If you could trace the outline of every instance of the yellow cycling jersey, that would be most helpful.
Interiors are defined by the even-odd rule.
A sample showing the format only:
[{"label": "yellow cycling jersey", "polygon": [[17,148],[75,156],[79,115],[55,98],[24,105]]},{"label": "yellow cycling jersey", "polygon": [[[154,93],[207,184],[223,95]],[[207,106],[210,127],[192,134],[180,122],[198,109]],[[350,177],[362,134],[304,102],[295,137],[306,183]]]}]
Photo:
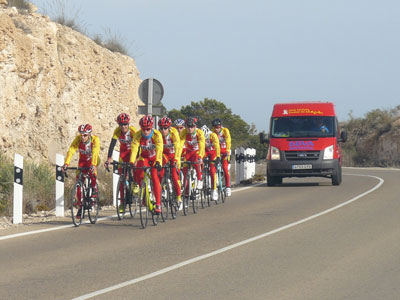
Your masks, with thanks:
[{"label": "yellow cycling jersey", "polygon": [[100,141],[98,137],[92,134],[87,144],[82,142],[82,138],[79,134],[73,141],[70,146],[65,160],[65,164],[69,165],[73,155],[79,149],[79,162],[83,162],[91,160],[91,165],[97,166],[100,162],[99,156],[100,148]]},{"label": "yellow cycling jersey", "polygon": [[182,149],[185,145],[186,147],[186,153],[195,152],[193,151],[198,151],[198,157],[203,158],[205,154],[205,139],[204,132],[200,129],[197,128],[194,135],[191,135],[188,131],[186,127],[181,133],[180,135],[181,141],[181,147]]},{"label": "yellow cycling jersey", "polygon": [[216,153],[216,157],[220,157],[221,152],[219,140],[217,134],[212,132],[210,135],[209,139],[206,139],[205,142],[205,148],[206,152],[213,151],[217,152]]},{"label": "yellow cycling jersey", "polygon": [[219,139],[221,150],[222,153],[229,152],[231,151],[231,137],[230,132],[228,128],[223,127],[218,135],[213,127],[212,131],[217,134]]},{"label": "yellow cycling jersey", "polygon": [[133,163],[136,161],[138,151],[140,150],[140,158],[145,158],[150,160],[154,160],[162,165],[163,144],[163,140],[162,135],[158,130],[153,129],[152,135],[149,139],[142,137],[142,130],[137,131],[134,135],[132,141],[130,162]]}]

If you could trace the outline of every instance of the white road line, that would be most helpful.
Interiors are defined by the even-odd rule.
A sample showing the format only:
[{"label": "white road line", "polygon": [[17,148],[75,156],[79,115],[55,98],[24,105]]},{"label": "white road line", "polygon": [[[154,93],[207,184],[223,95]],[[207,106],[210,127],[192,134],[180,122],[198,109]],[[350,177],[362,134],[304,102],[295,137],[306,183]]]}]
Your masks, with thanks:
[{"label": "white road line", "polygon": [[[15,234],[10,235],[0,236],[0,241],[19,237],[25,236],[42,233],[54,231],[74,227],[74,226],[75,225],[71,224],[70,225],[66,225],[49,228],[40,230],[31,231]],[[252,185],[248,187],[245,187],[232,190],[232,193],[249,189],[260,185],[265,184],[266,183],[261,183],[253,185]],[[112,215],[114,216],[103,217],[98,219],[97,221],[101,221],[117,217],[117,215]],[[89,221],[87,221],[83,224],[85,224],[89,223]]]},{"label": "white road line", "polygon": [[384,182],[382,178],[370,175],[348,174],[345,175],[369,177],[380,180],[378,184],[369,190],[345,202],[326,210],[295,222],[265,233],[228,246],[203,255],[193,258],[171,266],[154,272],[128,281],[81,296],[73,299],[74,300],[84,300],[110,292],[131,285],[141,282],[180,268],[185,266],[205,259],[222,253],[266,237],[293,227],[309,221],[331,212],[349,204],[380,188]]}]

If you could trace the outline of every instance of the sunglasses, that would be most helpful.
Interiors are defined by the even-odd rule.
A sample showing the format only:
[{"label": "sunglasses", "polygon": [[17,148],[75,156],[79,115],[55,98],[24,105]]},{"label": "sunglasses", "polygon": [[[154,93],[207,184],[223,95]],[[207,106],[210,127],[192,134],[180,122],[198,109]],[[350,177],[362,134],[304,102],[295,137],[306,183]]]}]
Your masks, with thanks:
[{"label": "sunglasses", "polygon": [[81,134],[82,137],[88,137],[90,135],[88,134]]},{"label": "sunglasses", "polygon": [[168,130],[170,128],[168,127],[160,127],[161,130]]},{"label": "sunglasses", "polygon": [[119,124],[120,127],[129,126],[129,123],[125,123],[127,124]]},{"label": "sunglasses", "polygon": [[179,130],[182,130],[186,127],[178,127]]},{"label": "sunglasses", "polygon": [[217,126],[214,128],[218,129],[221,129],[221,126]]},{"label": "sunglasses", "polygon": [[153,129],[151,128],[142,128],[142,131],[150,131]]},{"label": "sunglasses", "polygon": [[195,128],[197,126],[188,126],[188,128]]}]

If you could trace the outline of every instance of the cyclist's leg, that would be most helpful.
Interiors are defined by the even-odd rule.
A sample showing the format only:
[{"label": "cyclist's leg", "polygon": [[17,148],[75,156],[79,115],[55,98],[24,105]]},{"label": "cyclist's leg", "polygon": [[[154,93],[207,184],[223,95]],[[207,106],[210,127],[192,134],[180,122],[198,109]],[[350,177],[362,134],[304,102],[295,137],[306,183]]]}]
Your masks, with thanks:
[{"label": "cyclist's leg", "polygon": [[[171,168],[171,175],[174,187],[175,193],[179,202],[180,199],[181,197],[181,184],[178,173],[176,168]],[[171,158],[171,163],[173,162],[173,158]]]},{"label": "cyclist's leg", "polygon": [[[161,207],[161,189],[160,180],[158,174],[158,172],[156,168],[152,168],[151,170],[151,174],[153,185],[153,190],[154,196],[156,200],[156,207]],[[152,161],[151,165],[154,166],[155,162],[156,161]]]},{"label": "cyclist's leg", "polygon": [[[144,170],[142,169],[135,169],[134,174],[134,178],[137,184],[140,186],[144,177]],[[148,163],[142,158],[140,158],[137,160],[136,167],[141,168],[145,166],[148,166]]]},{"label": "cyclist's leg", "polygon": [[225,155],[222,161],[222,166],[224,171],[225,181],[226,190],[227,196],[229,196],[231,195],[230,182],[230,176],[228,166],[229,164],[227,155],[226,157]]},{"label": "cyclist's leg", "polygon": [[[200,182],[202,179],[202,173],[201,169],[200,164],[194,164],[194,167],[196,171],[197,178]],[[198,162],[199,158],[199,157],[197,152],[196,152],[192,155],[191,160],[193,162]]]}]

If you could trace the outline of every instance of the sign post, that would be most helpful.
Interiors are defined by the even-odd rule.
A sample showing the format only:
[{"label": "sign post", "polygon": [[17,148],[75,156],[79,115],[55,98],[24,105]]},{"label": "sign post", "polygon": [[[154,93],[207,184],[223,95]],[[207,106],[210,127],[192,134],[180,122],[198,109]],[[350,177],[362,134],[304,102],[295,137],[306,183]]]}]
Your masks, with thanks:
[{"label": "sign post", "polygon": [[138,114],[156,115],[157,116],[162,115],[163,111],[162,112],[162,107],[160,104],[164,94],[164,90],[162,84],[156,79],[152,78],[148,78],[141,83],[138,90],[140,99],[147,105],[143,106],[138,106]]}]

